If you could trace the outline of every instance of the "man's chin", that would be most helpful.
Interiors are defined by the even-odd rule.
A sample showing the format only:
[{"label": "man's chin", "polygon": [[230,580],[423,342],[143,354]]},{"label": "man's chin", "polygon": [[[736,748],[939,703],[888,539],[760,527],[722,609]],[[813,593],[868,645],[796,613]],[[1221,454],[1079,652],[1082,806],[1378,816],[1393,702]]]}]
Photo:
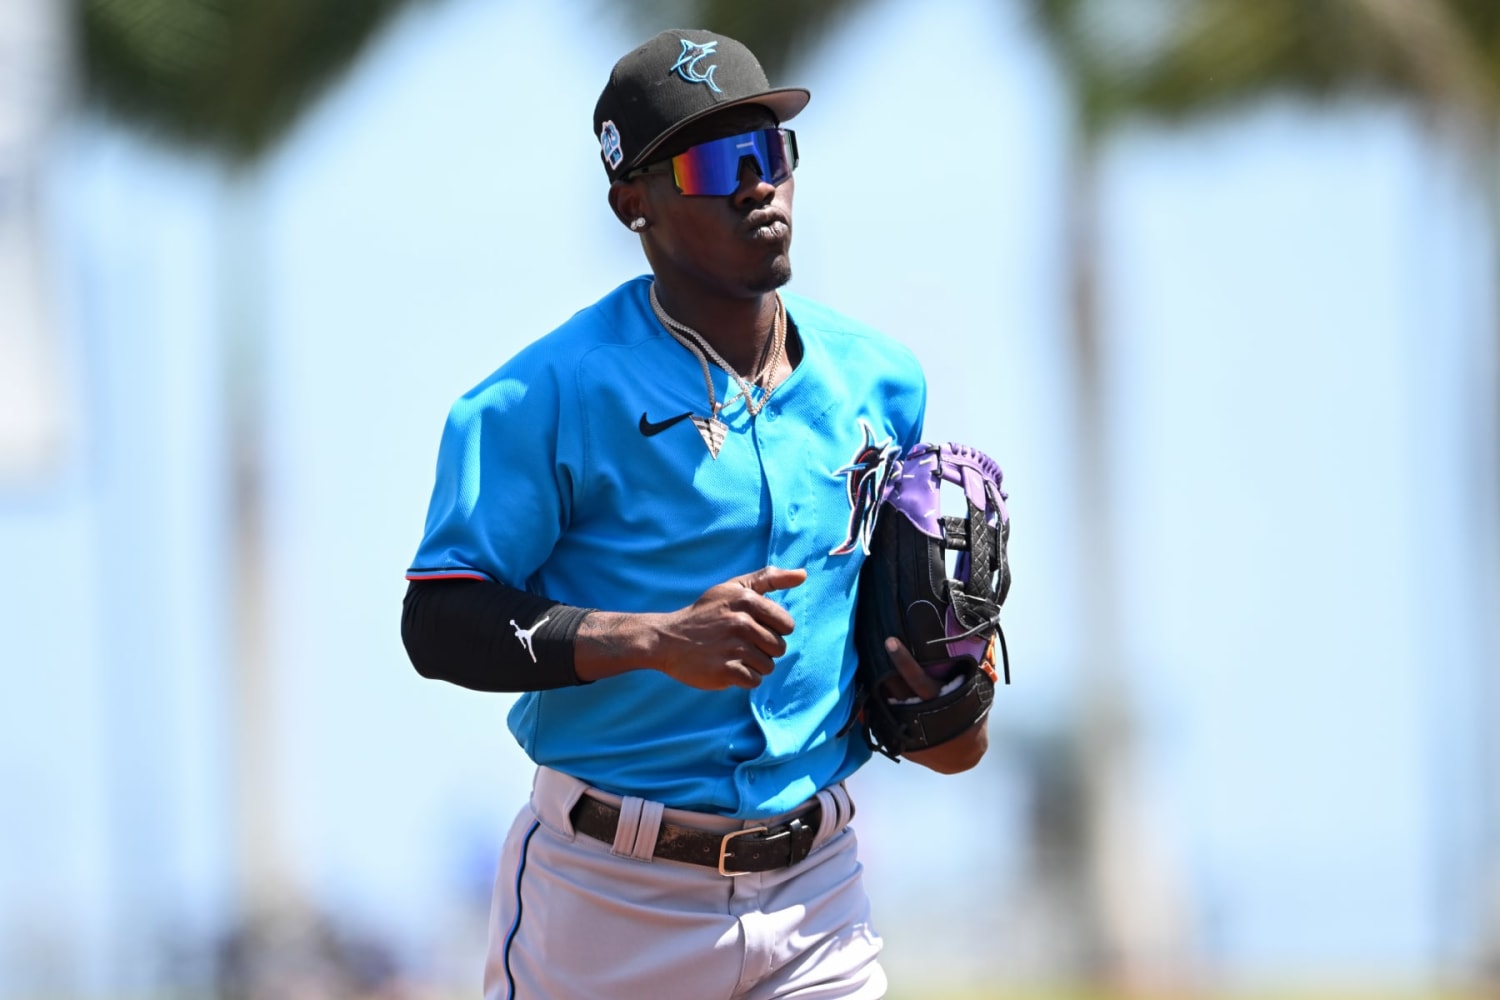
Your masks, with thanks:
[{"label": "man's chin", "polygon": [[775,258],[767,269],[754,277],[748,284],[751,291],[758,293],[768,293],[786,285],[791,281],[792,271],[788,255],[783,254]]}]

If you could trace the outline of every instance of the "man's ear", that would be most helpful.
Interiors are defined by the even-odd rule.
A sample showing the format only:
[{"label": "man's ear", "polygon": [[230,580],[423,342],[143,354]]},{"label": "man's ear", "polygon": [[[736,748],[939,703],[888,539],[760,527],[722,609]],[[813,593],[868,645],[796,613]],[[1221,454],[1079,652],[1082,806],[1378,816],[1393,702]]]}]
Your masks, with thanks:
[{"label": "man's ear", "polygon": [[611,209],[622,224],[629,227],[633,221],[645,215],[645,196],[638,181],[617,180],[612,183],[608,191],[608,199]]}]

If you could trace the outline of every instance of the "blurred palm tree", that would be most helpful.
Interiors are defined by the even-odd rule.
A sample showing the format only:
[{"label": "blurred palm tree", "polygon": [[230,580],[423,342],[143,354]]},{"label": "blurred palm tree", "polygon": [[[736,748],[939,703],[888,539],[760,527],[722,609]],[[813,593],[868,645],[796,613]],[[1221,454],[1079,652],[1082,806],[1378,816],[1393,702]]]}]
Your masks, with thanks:
[{"label": "blurred palm tree", "polygon": [[234,483],[231,518],[235,530],[232,605],[234,666],[232,758],[235,762],[237,861],[242,901],[252,910],[297,902],[282,855],[273,791],[275,751],[265,601],[261,434],[265,375],[262,342],[266,247],[261,229],[260,165],[330,85],[340,78],[407,0],[71,0],[69,10],[84,101],[164,144],[213,158],[224,174],[219,277],[228,437]]},{"label": "blurred palm tree", "polygon": [[211,152],[236,169],[249,169],[271,150],[330,84],[339,79],[378,31],[408,0],[74,0],[73,9],[84,94],[99,106],[174,143]]},{"label": "blurred palm tree", "polygon": [[[1129,777],[1129,720],[1121,689],[1115,589],[1119,582],[1110,542],[1118,527],[1110,523],[1104,380],[1098,308],[1099,170],[1106,138],[1128,121],[1182,125],[1238,112],[1271,98],[1284,97],[1325,106],[1351,101],[1407,105],[1464,159],[1489,223],[1496,266],[1500,268],[1500,143],[1500,5],[1491,0],[1129,0],[1027,0],[1072,93],[1074,116],[1069,235],[1076,401],[1080,413],[1079,468],[1086,553],[1097,553],[1083,578],[1093,581],[1084,620],[1100,624],[1086,662],[1093,676],[1081,732],[1087,828],[1103,842],[1090,845],[1094,914],[1108,914],[1129,901],[1116,892],[1133,860],[1099,849],[1108,842],[1110,789]],[[1103,966],[1130,975],[1129,922],[1105,919],[1092,930]],[[1489,964],[1500,954],[1500,926],[1484,929]],[[1493,535],[1479,542],[1490,547],[1482,566],[1500,564]],[[1495,406],[1499,369],[1488,378],[1489,406]],[[1487,677],[1480,682],[1491,706],[1497,694]],[[1475,468],[1494,467],[1491,456],[1475,455]],[[1495,824],[1494,792],[1489,793],[1487,824]],[[1500,413],[1490,413],[1489,428],[1500,428]],[[1500,523],[1500,512],[1490,512],[1489,523]]]}]

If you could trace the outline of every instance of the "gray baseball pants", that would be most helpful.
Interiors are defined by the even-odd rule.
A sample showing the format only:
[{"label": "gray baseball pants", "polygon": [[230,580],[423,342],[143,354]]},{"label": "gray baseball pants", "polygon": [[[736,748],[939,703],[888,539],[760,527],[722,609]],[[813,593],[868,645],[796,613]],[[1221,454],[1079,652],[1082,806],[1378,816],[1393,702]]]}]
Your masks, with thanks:
[{"label": "gray baseball pants", "polygon": [[[772,823],[776,820],[743,821],[673,809],[641,799],[612,796],[551,768],[538,768],[529,804],[520,811],[505,842],[494,890],[484,987],[486,1000],[730,1000],[881,998],[886,992],[886,977],[877,959],[883,943],[871,924],[854,832],[847,826],[854,808],[842,784],[817,793],[822,817],[808,858],[786,869],[727,877],[710,867],[650,857],[661,821],[722,833]],[[574,831],[569,816],[585,793],[622,809],[614,845]]]}]

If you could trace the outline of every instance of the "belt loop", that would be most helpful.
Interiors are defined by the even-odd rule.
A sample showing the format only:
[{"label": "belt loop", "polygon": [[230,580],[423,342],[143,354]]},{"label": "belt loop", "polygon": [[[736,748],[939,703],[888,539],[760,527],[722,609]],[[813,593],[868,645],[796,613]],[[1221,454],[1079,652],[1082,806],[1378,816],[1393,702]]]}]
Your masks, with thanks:
[{"label": "belt loop", "polygon": [[663,808],[662,804],[633,796],[626,796],[621,799],[619,820],[611,850],[614,855],[649,862],[653,856]]},{"label": "belt loop", "polygon": [[582,797],[588,786],[571,775],[540,765],[534,774],[531,802],[533,811],[545,826],[569,840],[577,837],[571,819],[572,809]]},{"label": "belt loop", "polygon": [[841,830],[852,822],[855,814],[854,804],[845,784],[841,782],[831,788],[830,791],[838,807],[838,825],[834,832]]},{"label": "belt loop", "polygon": [[831,839],[843,826],[841,816],[840,807],[834,794],[830,789],[822,789],[816,795],[816,799],[821,808],[821,816],[818,830],[816,831],[814,843],[820,845]]},{"label": "belt loop", "polygon": [[635,840],[633,857],[649,862],[653,859],[658,838],[664,809],[663,803],[656,801],[646,800],[643,806]]}]

